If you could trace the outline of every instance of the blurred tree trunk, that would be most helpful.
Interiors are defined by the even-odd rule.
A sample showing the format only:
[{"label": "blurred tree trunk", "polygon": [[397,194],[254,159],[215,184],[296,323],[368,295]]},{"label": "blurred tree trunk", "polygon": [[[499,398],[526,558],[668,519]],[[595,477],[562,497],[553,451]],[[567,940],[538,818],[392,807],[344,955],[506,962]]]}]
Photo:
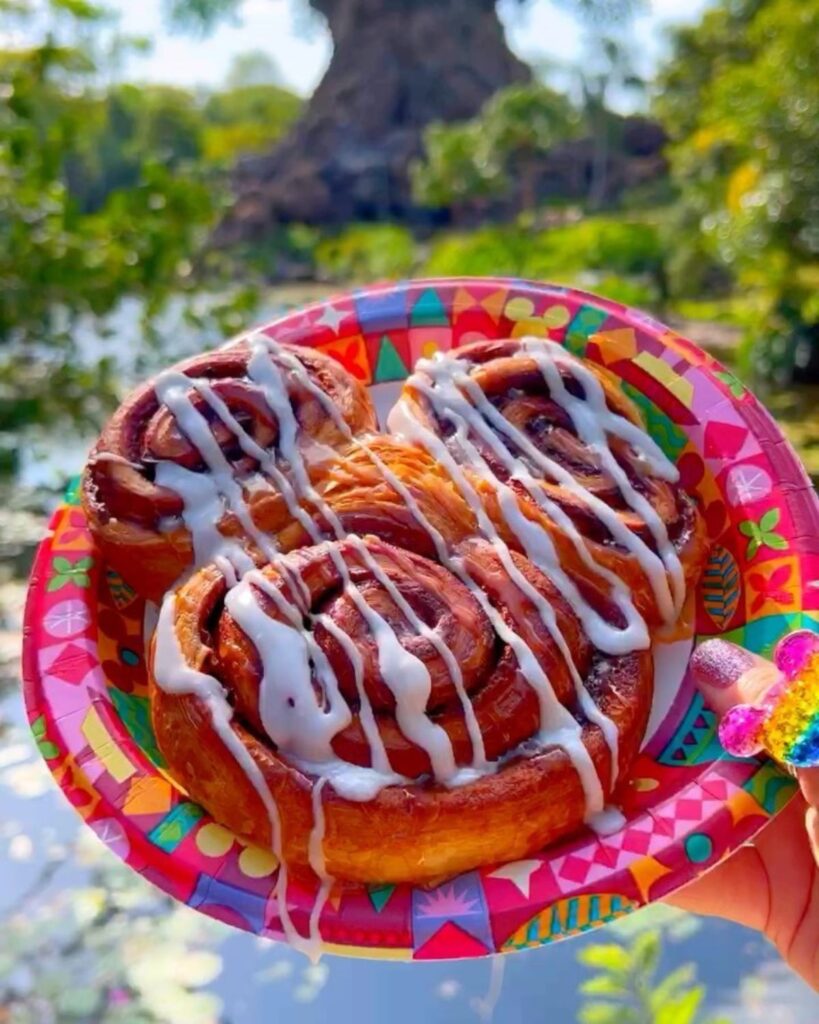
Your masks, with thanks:
[{"label": "blurred tree trunk", "polygon": [[262,237],[273,224],[291,221],[337,225],[352,220],[410,219],[419,217],[410,197],[407,166],[422,151],[422,129],[432,121],[450,122],[474,117],[488,98],[503,87],[530,79],[530,70],[509,51],[493,0],[311,0],[312,6],[327,19],[335,47],[330,66],[294,130],[272,153],[243,160],[235,173],[236,204],[218,233],[224,242]]}]

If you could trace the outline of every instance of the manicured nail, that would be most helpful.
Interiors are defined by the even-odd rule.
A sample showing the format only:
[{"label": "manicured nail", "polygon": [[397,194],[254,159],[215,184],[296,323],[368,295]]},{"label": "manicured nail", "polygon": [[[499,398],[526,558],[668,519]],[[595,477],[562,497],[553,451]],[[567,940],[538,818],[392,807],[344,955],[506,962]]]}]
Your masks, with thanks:
[{"label": "manicured nail", "polygon": [[745,672],[759,664],[761,660],[746,650],[722,639],[716,638],[703,642],[693,653],[690,664],[696,686],[724,689],[734,684]]}]

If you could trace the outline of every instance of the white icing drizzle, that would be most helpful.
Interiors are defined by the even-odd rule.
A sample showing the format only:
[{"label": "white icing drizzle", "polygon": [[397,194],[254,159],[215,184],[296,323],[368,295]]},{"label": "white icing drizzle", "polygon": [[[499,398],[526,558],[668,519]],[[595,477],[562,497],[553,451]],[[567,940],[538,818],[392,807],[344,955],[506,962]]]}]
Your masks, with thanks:
[{"label": "white icing drizzle", "polygon": [[323,777],[317,780],[312,789],[312,801],[313,823],[309,839],[308,850],[309,863],[314,872],[320,880],[320,886],[310,914],[309,923],[309,958],[314,964],[319,962],[323,946],[320,928],[320,916],[330,894],[333,884],[333,878],[327,873],[323,845],[326,824],[322,795],[327,779]]},{"label": "white icing drizzle", "polygon": [[[588,807],[592,811],[603,806],[603,791],[595,766],[581,738],[582,727],[559,701],[549,680],[531,649],[519,635],[506,624],[502,617],[491,604],[483,591],[469,576],[462,558],[448,556],[447,563],[466,584],[479,602],[498,635],[514,652],[521,672],[537,694],[540,705],[540,741],[544,746],[557,744],[566,751],[582,783]],[[480,498],[452,456],[446,445],[432,432],[411,418],[404,426],[407,437],[424,448],[443,467],[470,507],[476,519],[481,535],[492,543],[510,578],[538,609],[542,616],[547,608],[553,619],[553,612],[543,598],[522,575],[514,562],[510,551],[487,516]]]},{"label": "white icing drizzle", "polygon": [[[586,564],[610,582],[617,579],[593,561],[582,538],[564,511],[544,496],[536,486],[538,482],[520,459],[516,459],[500,441],[501,434],[509,438],[547,478],[554,480],[585,503],[594,512],[616,540],[634,555],[650,582],[662,614],[671,622],[677,617],[685,594],[681,566],[661,520],[643,497],[634,490],[609,448],[608,433],[629,441],[658,477],[675,483],[679,473],[645,431],[607,409],[604,392],[597,378],[561,347],[552,342],[529,337],[521,343],[536,362],[550,388],[551,397],[569,414],[580,438],[601,457],[630,507],[643,517],[648,507],[650,527],[663,557],[659,557],[622,522],[616,511],[581,485],[564,467],[541,452],[524,433],[514,426],[488,400],[476,382],[468,376],[466,363],[444,357],[419,361],[416,373],[408,383],[422,391],[424,374],[438,385],[449,380],[458,386],[447,390],[447,395],[468,418],[473,428],[545,511],[564,529]],[[592,417],[585,400],[571,395],[564,386],[557,365],[568,367],[589,396],[594,396],[595,412]],[[400,402],[390,417],[390,427],[401,433],[411,415],[405,403]],[[612,594],[632,627],[635,620],[628,601],[623,600],[622,583]],[[458,387],[467,392],[480,416],[465,411],[463,405],[472,408],[458,393]],[[672,598],[668,578],[670,574],[675,592]],[[595,417],[606,425],[602,429]]]},{"label": "white icing drizzle", "polygon": [[[602,806],[602,785],[581,737],[582,728],[559,702],[549,681],[531,650],[519,636],[507,627],[502,618],[492,607],[483,591],[469,575],[463,561],[452,559],[440,534],[423,515],[409,491],[361,437],[358,442],[390,485],[398,492],[416,520],[432,539],[441,563],[460,578],[479,602],[498,634],[512,646],[524,675],[538,694],[541,705],[541,737],[544,744],[557,743],[566,749],[581,779],[590,810]],[[546,627],[557,643],[571,672],[578,700],[587,718],[599,726],[609,747],[613,782],[618,772],[618,734],[616,726],[597,706],[583,684],[550,605],[517,569],[509,551],[486,514],[481,501],[439,439],[428,430],[420,437],[421,426],[414,421],[405,426],[431,455],[444,465],[450,477],[466,499],[476,517],[481,534],[492,542],[510,578],[538,610]],[[630,602],[626,602],[628,628],[619,630],[607,623],[584,602],[575,587],[562,571],[548,535],[520,513],[516,496],[490,474],[482,459],[483,470],[506,491],[504,506],[515,519],[509,526],[528,529],[530,537],[538,534],[542,545],[549,544],[552,552],[547,565],[541,557],[539,567],[548,571],[559,569],[558,585],[567,582],[587,610],[584,618],[593,620],[589,632],[593,643],[596,624],[609,634],[620,634],[620,649],[632,650],[640,644],[647,646],[648,638],[644,623]],[[282,360],[301,385],[316,397],[338,428],[352,439],[352,435],[332,400],[313,384],[295,359],[281,352]],[[465,784],[476,775],[462,769],[450,777],[449,784]],[[467,718],[468,725],[473,723],[483,753],[483,740],[468,697],[461,703],[472,712]],[[481,763],[476,756],[472,765],[486,774],[488,765],[484,756]],[[472,727],[473,750],[477,750]],[[617,649],[617,639],[608,644]],[[273,344],[265,338],[267,348]]]},{"label": "white icing drizzle", "polygon": [[[618,577],[594,560],[582,536],[567,513],[545,495],[537,480],[520,459],[514,457],[490,424],[498,419],[511,426],[491,404],[477,384],[453,360],[451,373],[440,363],[431,364],[432,377],[445,399],[446,407],[457,413],[490,448],[512,477],[520,482],[535,501],[561,528],[587,567],[609,583],[612,589],[612,598],[626,621],[625,627],[620,628],[603,619],[583,598],[571,577],[564,571],[549,534],[517,511],[516,525],[508,524],[527,546],[527,556],[552,579],[566,597],[594,645],[606,653],[621,654],[648,647],[650,642],[646,624],[633,602],[629,591]],[[500,483],[482,458],[477,464],[480,474],[492,484]],[[410,414],[402,402],[396,410],[395,425],[400,428]],[[507,509],[518,497],[508,488],[509,496],[506,502]],[[429,388],[414,377],[412,383],[429,394]],[[467,392],[473,404],[464,399],[458,388]],[[524,441],[537,451],[524,435],[517,432]]]},{"label": "white icing drizzle", "polygon": [[[571,674],[577,697],[586,717],[600,727],[609,747],[613,776],[617,775],[619,738],[616,726],[598,707],[589,694],[575,665],[571,652],[559,627],[552,606],[517,568],[508,547],[503,541],[484,509],[482,501],[443,442],[437,436],[416,421],[405,426],[415,441],[423,446],[443,465],[475,514],[481,534],[492,543],[507,573],[523,595],[535,606],[546,629],[557,645]],[[449,419],[456,428],[455,437],[468,465],[490,483],[498,496],[500,508],[508,524],[521,539],[529,542],[527,553],[541,570],[550,573],[558,560],[547,533],[523,515],[516,495],[496,477],[467,436],[468,422],[448,404],[440,400],[436,390],[419,381],[416,386],[427,395],[441,417]],[[527,676],[528,680],[543,698],[544,682]],[[595,804],[600,800],[599,781],[595,793]],[[596,616],[602,627],[608,625]],[[557,700],[549,683],[552,699]],[[576,770],[583,776],[580,767],[575,763]]]},{"label": "white icing drizzle", "polygon": [[321,614],[312,617],[324,626],[344,650],[353,668],[356,690],[359,701],[359,717],[370,749],[372,769],[383,776],[393,775],[385,747],[379,731],[370,700],[363,682],[363,659],[357,646],[349,636],[329,615]]},{"label": "white icing drizzle", "polygon": [[[236,479],[231,466],[212,433],[208,421],[194,406],[188,395],[190,389],[201,383],[176,371],[167,371],[156,378],[155,389],[158,399],[170,409],[186,437],[196,447],[209,470],[209,474],[195,473],[166,460],[157,465],[157,480],[177,491],[185,503],[184,521],[192,533],[196,559],[217,557],[224,538],[216,526],[222,514],[212,516],[223,498],[246,532],[267,558],[274,559],[278,553],[276,546],[253,522],[240,485]],[[240,545],[234,541],[229,546],[232,553]],[[206,513],[201,508],[208,505]],[[198,487],[199,493],[191,493]]]},{"label": "white icing drizzle", "polygon": [[617,807],[607,805],[603,810],[586,818],[586,825],[599,836],[609,836],[615,834],[623,829],[627,823],[627,819]]},{"label": "white icing drizzle", "polygon": [[[488,764],[483,737],[470,699],[463,685],[462,673],[451,652],[424,623],[420,621],[409,606],[403,607],[399,606],[414,628],[432,642],[444,660],[464,711],[465,721],[473,752],[473,767],[486,770]],[[428,534],[432,540],[441,563],[450,569],[449,555],[442,536],[424,516],[408,489],[380,458],[364,438],[356,438],[359,445],[367,454],[386,481],[400,496],[418,523]],[[337,407],[327,395],[313,384],[296,360],[282,353],[282,357],[291,373],[320,403],[339,431],[350,441],[355,439]],[[325,514],[330,513],[335,530],[343,532],[343,528],[336,516],[322,503]]]},{"label": "white icing drizzle", "polygon": [[327,878],[326,864],[323,847],[323,843],[326,825],[322,798],[322,793],[327,782],[327,778],[321,778],[314,786],[312,791],[313,823],[308,845],[308,857],[310,865],[317,876],[323,880]]},{"label": "white icing drizzle", "polygon": [[279,865],[276,893],[279,915],[286,939],[293,947],[311,955],[313,946],[300,935],[293,924],[287,904],[287,868],[283,853],[281,821],[278,808],[261,770],[232,726],[233,710],[220,683],[213,677],[195,669],[188,664],[180,648],[174,625],[176,595],[171,593],[166,596],[161,607],[155,633],[156,641],[154,672],[157,685],[167,693],[179,695],[190,695],[199,699],[207,709],[215,732],[246,776],[258,795],[267,813],[271,830],[271,844]]},{"label": "white icing drizzle", "polygon": [[473,999],[473,1006],[479,1019],[489,1024],[493,1022],[496,1008],[501,996],[505,974],[506,960],[505,956],[497,954],[490,958],[490,975],[488,988],[485,996]]},{"label": "white icing drizzle", "polygon": [[[221,495],[270,562],[282,566],[276,546],[254,525],[239,485],[208,424],[189,399],[187,392],[192,386],[236,436],[243,451],[259,462],[284,498],[292,515],[301,523],[315,543],[321,535],[301,507],[289,481],[276,465],[273,458],[246,432],[208,382],[170,372],[157,379],[157,396],[171,409],[188,439],[198,448],[210,471],[209,477],[166,462],[158,465],[157,476],[183,496],[185,522],[193,536],[197,562],[216,561],[231,585],[252,569],[252,562],[238,543],[223,537],[216,524],[221,516]],[[260,610],[256,616],[250,587],[236,587],[228,597],[228,608],[263,653],[261,637],[289,667],[301,669],[297,676],[304,697],[298,700],[298,715],[284,713],[294,709],[273,694],[272,684],[262,685],[260,707],[267,732],[276,744],[302,758],[318,762],[330,759],[329,742],[309,753],[318,733],[333,736],[351,720],[326,659],[305,630],[274,622]],[[396,694],[397,708],[407,736],[428,751],[436,776],[446,780],[458,770],[446,732],[426,718],[425,709],[431,685],[425,665],[403,649],[390,625],[368,605],[352,582],[342,555],[332,548],[327,550],[345,582],[345,592],[351,597],[371,628],[378,647],[380,668],[387,684]],[[249,376],[263,386],[266,399],[279,422],[281,451],[293,471],[299,491],[327,514],[333,515],[312,487],[298,444],[298,426],[281,373],[264,346],[255,345],[250,361]],[[458,672],[449,649],[421,622],[360,541],[355,547],[415,627],[420,626]],[[310,675],[307,647],[314,661],[320,659],[322,685],[337,695],[337,714],[325,715],[305,687]],[[374,767],[386,774],[389,765],[366,694],[362,703],[362,724],[373,751]],[[278,723],[289,721],[294,725],[288,736],[302,736],[306,743],[293,743],[281,738]],[[271,597],[275,595],[257,573],[252,580]],[[333,523],[337,537],[345,534],[337,518]],[[278,673],[271,671],[265,678],[275,679]],[[264,619],[272,623],[265,633]]]},{"label": "white icing drizzle", "polygon": [[409,784],[413,781],[393,771],[382,772],[370,767],[359,766],[335,757],[318,765],[313,762],[300,761],[297,757],[290,756],[288,760],[297,768],[306,774],[315,775],[319,773],[321,778],[325,778],[341,798],[354,802],[365,803],[374,800],[382,790],[388,786]]},{"label": "white icing drizzle", "polygon": [[183,500],[182,519],[192,538],[194,550],[194,564],[198,566],[212,562],[217,565],[230,585],[234,585],[243,572],[253,568],[253,561],[237,539],[226,537],[217,527],[224,514],[223,500],[216,482],[208,474],[198,473],[164,460],[156,466],[155,479],[159,485],[174,490]]},{"label": "white icing drizzle", "polygon": [[[359,537],[347,535],[339,518],[312,486],[304,461],[296,442],[298,425],[289,400],[284,375],[272,355],[280,360],[300,386],[319,399],[327,411],[334,409],[336,425],[344,424],[344,433],[350,432],[332,400],[314,385],[300,363],[263,335],[254,341],[248,368],[249,377],[263,389],[266,400],[279,419],[280,449],[291,468],[298,493],[320,511],[339,540],[344,538],[388,594],[414,630],[429,641],[444,660],[460,698],[466,715],[474,720],[474,711],[463,686],[462,675],[451,651],[438,634],[420,619]],[[338,548],[330,544],[328,554],[343,579],[345,592],[367,623],[377,647],[380,673],[396,700],[396,720],[403,734],[427,753],[436,779],[443,782],[455,776],[458,770],[451,742],[445,730],[427,717],[426,708],[431,690],[431,680],[427,668],[416,656],[405,650],[389,623],[366,602],[351,580],[347,566]],[[482,753],[483,742],[475,721],[474,730],[480,742],[477,752]]]},{"label": "white icing drizzle", "polygon": [[[292,608],[284,599],[279,589],[257,570],[252,570],[224,598],[227,610],[258,651],[262,664],[262,677],[259,689],[259,711],[266,733],[281,751],[308,761],[319,763],[332,757],[331,741],[335,735],[350,724],[352,717],[324,653],[308,631],[294,624],[288,610]],[[291,624],[270,616],[255,598],[254,587],[276,602],[277,610],[291,618]],[[311,661],[322,685],[326,706],[320,707],[313,687]]]},{"label": "white icing drizzle", "polygon": [[[642,567],[651,566],[646,572],[652,582],[661,610],[668,622],[673,622],[681,612],[685,597],[685,581],[680,561],[669,538],[665,524],[646,498],[635,489],[612,453],[608,439],[610,434],[631,445],[659,478],[675,484],[679,478],[678,471],[644,430],[608,408],[604,391],[598,378],[554,342],[531,338],[523,340],[523,348],[535,361],[549,387],[551,396],[569,415],[581,440],[600,457],[602,464],[614,481],[627,504],[647,525],[658,548],[662,568],[658,571],[656,564],[657,557],[644,542],[635,552]],[[560,367],[566,368],[583,389],[585,398],[575,397],[567,390],[560,373]]]}]

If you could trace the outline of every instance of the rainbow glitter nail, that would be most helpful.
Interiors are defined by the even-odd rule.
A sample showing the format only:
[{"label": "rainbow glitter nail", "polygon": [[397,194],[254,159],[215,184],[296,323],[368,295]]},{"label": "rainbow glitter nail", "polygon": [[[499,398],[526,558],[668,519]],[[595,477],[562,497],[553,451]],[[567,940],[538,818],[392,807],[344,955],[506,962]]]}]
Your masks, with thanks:
[{"label": "rainbow glitter nail", "polygon": [[776,761],[796,767],[813,767],[819,765],[819,635],[806,631],[797,631],[784,638],[776,648],[774,660],[781,673],[780,681],[773,686],[759,705],[739,705],[728,712],[718,728],[723,747],[734,756],[749,757],[766,750]]}]

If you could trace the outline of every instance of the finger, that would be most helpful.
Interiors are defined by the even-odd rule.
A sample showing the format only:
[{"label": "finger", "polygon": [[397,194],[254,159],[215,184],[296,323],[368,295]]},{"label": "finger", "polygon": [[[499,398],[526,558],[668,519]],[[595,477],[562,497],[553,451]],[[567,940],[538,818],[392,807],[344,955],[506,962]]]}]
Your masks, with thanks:
[{"label": "finger", "polygon": [[708,641],[696,650],[692,659],[694,677],[708,702],[721,716],[720,739],[727,752],[739,757],[752,756],[764,751],[781,763],[798,769],[819,766],[819,636],[803,630],[788,635],[776,649],[776,665],[719,638]]},{"label": "finger", "polygon": [[665,901],[683,910],[702,915],[723,917],[759,931],[763,931],[768,919],[770,904],[770,891],[769,882],[762,859],[753,847],[748,846],[740,849],[727,860],[683,888],[666,897]]},{"label": "finger", "polygon": [[819,812],[816,807],[808,807],[806,814],[806,826],[813,854],[818,865],[819,863]]},{"label": "finger", "polygon": [[757,704],[772,687],[783,679],[782,673],[774,664],[734,644],[719,638],[704,641],[694,652],[691,661],[691,668],[694,680],[709,707],[722,717],[728,710],[740,704]]},{"label": "finger", "polygon": [[819,768],[806,768],[798,772],[798,777],[801,790],[806,801],[811,807],[819,808]]}]

